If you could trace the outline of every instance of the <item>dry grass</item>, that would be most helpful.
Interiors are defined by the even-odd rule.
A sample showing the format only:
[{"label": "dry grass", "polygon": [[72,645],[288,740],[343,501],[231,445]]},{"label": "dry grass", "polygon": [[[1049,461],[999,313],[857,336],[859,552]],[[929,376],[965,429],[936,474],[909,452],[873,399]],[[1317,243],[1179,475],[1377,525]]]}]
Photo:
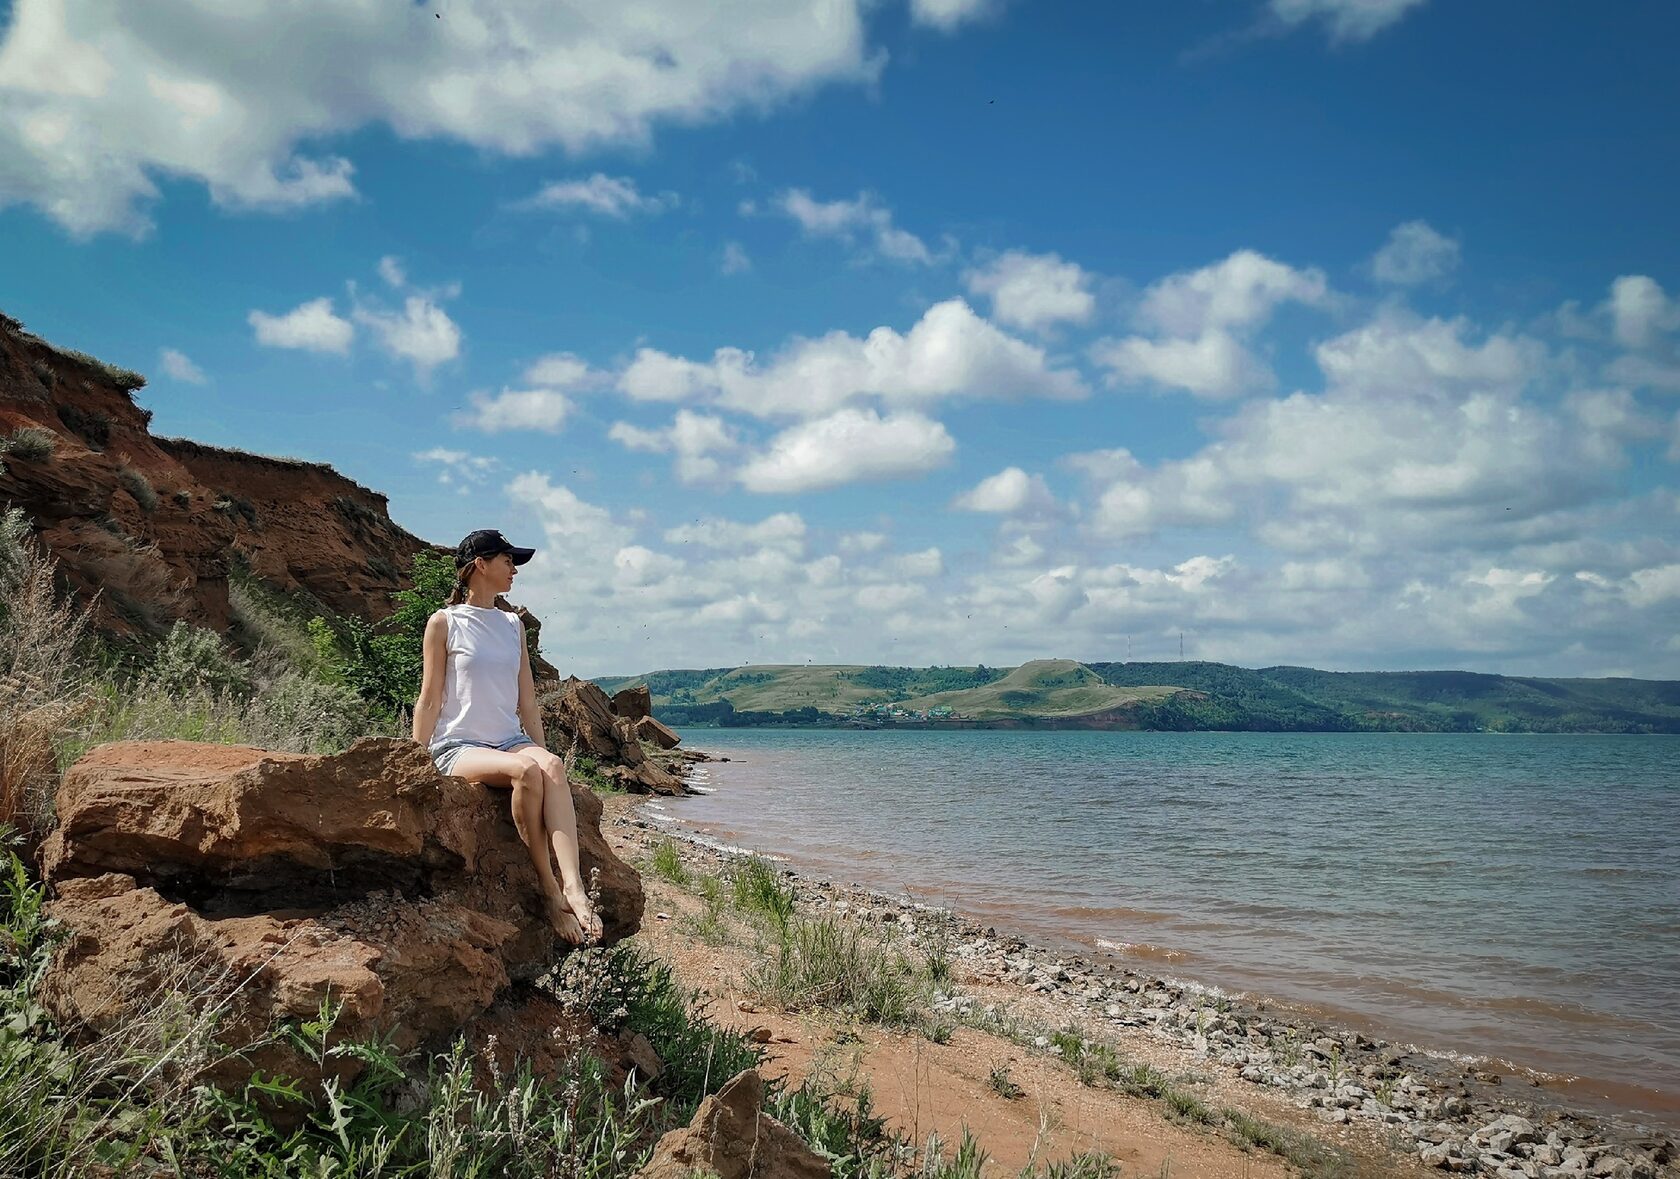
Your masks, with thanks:
[{"label": "dry grass", "polygon": [[58,597],[54,587],[54,563],[42,554],[30,536],[26,519],[18,508],[0,514],[0,823],[22,832],[26,838],[42,836],[50,824],[52,794],[57,784],[57,741],[62,734],[78,725],[91,712],[92,699],[78,671],[77,651],[89,627],[90,612]]}]

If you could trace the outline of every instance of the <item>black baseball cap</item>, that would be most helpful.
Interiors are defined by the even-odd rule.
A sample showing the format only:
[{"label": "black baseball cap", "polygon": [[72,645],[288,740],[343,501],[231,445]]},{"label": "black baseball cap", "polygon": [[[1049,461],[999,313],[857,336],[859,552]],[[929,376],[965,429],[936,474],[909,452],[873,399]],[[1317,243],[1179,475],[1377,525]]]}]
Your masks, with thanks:
[{"label": "black baseball cap", "polygon": [[503,553],[509,554],[515,565],[522,565],[530,560],[536,550],[532,548],[523,548],[512,545],[499,530],[478,530],[468,534],[457,546],[455,552],[455,563],[458,568],[466,566],[476,558],[487,558]]}]

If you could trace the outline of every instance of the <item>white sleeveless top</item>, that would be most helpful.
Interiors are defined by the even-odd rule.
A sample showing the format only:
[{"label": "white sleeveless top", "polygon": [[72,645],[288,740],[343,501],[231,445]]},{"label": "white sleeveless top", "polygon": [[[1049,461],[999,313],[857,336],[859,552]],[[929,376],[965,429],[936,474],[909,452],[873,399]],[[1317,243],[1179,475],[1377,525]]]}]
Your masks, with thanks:
[{"label": "white sleeveless top", "polygon": [[446,741],[498,745],[523,733],[517,710],[522,647],[524,640],[523,627],[517,615],[495,608],[476,607],[465,603],[445,607],[442,611],[447,621],[447,658],[443,703],[431,744],[433,750]]}]

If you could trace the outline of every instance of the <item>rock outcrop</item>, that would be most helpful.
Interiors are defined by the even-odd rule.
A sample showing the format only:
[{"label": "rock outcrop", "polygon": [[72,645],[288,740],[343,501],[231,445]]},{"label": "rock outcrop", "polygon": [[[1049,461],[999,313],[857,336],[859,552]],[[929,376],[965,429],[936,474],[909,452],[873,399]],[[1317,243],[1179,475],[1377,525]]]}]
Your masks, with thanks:
[{"label": "rock outcrop", "polygon": [[729,1080],[719,1092],[703,1101],[688,1127],[668,1132],[659,1142],[649,1163],[637,1174],[642,1179],[683,1179],[698,1174],[716,1175],[719,1179],[827,1179],[833,1172],[828,1163],[786,1126],[764,1111],[765,1085],[757,1071],[748,1070]]},{"label": "rock outcrop", "polygon": [[16,504],[32,517],[40,540],[83,600],[98,596],[97,619],[102,629],[121,634],[162,630],[177,619],[223,631],[230,622],[229,574],[237,564],[281,591],[307,593],[332,613],[373,620],[391,613],[391,593],[405,586],[412,557],[428,545],[390,520],[386,498],[322,464],[254,455],[150,434],[151,413],[133,400],[144,378],[34,337],[0,314],[0,437],[31,428],[48,432],[52,450],[43,457],[20,457],[15,451],[0,462],[0,503]]},{"label": "rock outcrop", "polygon": [[634,722],[615,713],[613,702],[597,684],[571,676],[541,697],[544,726],[552,742],[559,746],[558,736],[563,734],[574,752],[596,759],[601,772],[630,792],[676,795],[685,792],[682,780],[673,772],[649,759],[641,748]]},{"label": "rock outcrop", "polygon": [[651,692],[649,686],[644,683],[621,689],[611,697],[611,706],[616,715],[634,723],[651,716],[652,710]]},{"label": "rock outcrop", "polygon": [[[43,869],[54,896],[47,911],[70,931],[42,985],[43,1002],[67,1026],[93,1036],[142,1017],[172,972],[185,973],[222,1012],[217,1035],[224,1045],[258,1047],[214,1065],[207,1078],[230,1085],[259,1069],[306,1077],[353,1074],[360,1066],[351,1057],[316,1063],[285,1042],[261,1042],[274,1021],[312,1019],[325,1000],[341,1006],[335,1039],[388,1036],[400,1050],[440,1042],[489,1009],[515,980],[531,980],[552,964],[561,948],[544,918],[535,872],[510,818],[507,794],[439,774],[422,748],[409,741],[371,737],[339,755],[316,757],[184,742],[128,742],[99,747],[68,770],[58,797],[59,826],[43,848]],[[639,928],[643,900],[640,877],[609,850],[599,830],[600,804],[591,792],[574,786],[583,867],[598,870],[606,941],[620,940]]]},{"label": "rock outcrop", "polygon": [[680,744],[681,738],[676,732],[651,716],[644,716],[636,722],[636,733],[641,740],[647,741],[664,750],[674,749]]}]

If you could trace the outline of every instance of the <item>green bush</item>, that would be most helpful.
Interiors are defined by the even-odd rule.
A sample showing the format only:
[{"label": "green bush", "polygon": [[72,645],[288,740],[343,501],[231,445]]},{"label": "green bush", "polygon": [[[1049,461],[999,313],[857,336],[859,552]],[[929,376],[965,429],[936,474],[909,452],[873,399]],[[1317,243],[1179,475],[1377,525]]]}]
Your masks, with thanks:
[{"label": "green bush", "polygon": [[38,462],[47,459],[55,452],[58,437],[53,431],[40,427],[19,427],[8,437],[0,437],[0,453],[22,461]]},{"label": "green bush", "polygon": [[375,706],[393,713],[411,708],[419,693],[424,630],[428,618],[445,604],[455,582],[452,558],[424,549],[413,558],[411,587],[392,595],[397,606],[391,617],[376,627],[357,619],[340,620],[335,624],[319,618],[310,623],[310,631],[323,658],[336,676]]},{"label": "green bush", "polygon": [[250,671],[230,655],[220,636],[206,629],[195,627],[183,621],[177,621],[154,651],[151,663],[144,676],[150,684],[166,692],[185,695],[191,693],[246,693],[251,687]]}]

